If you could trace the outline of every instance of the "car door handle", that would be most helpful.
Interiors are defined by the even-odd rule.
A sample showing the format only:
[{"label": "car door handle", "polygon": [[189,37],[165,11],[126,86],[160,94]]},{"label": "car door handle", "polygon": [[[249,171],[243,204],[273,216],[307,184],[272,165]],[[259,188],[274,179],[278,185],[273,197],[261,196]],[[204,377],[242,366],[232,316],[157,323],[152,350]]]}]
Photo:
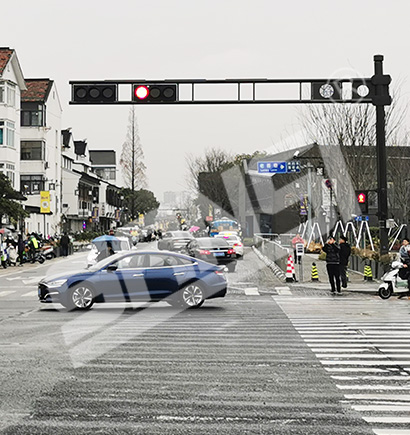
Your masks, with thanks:
[{"label": "car door handle", "polygon": [[142,273],[138,273],[140,274],[133,274],[133,277],[141,277],[145,275]]},{"label": "car door handle", "polygon": [[179,272],[175,273],[172,275],[176,276],[181,275],[185,275],[185,273],[183,272]]}]

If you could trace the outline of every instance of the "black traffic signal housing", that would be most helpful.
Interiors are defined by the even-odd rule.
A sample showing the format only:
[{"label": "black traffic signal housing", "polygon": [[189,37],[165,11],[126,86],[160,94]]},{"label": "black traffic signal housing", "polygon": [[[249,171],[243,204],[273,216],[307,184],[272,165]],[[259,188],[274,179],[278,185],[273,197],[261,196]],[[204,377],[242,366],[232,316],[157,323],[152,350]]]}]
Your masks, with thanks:
[{"label": "black traffic signal housing", "polygon": [[362,215],[367,215],[368,213],[368,190],[356,190],[355,192],[357,203],[359,204],[360,210]]},{"label": "black traffic signal housing", "polygon": [[158,103],[156,104],[172,103],[178,101],[177,88],[177,84],[171,84],[144,83],[134,83],[133,86],[133,93],[132,98],[134,102],[143,104],[147,104]]},{"label": "black traffic signal housing", "polygon": [[72,102],[76,103],[89,104],[102,104],[113,103],[117,102],[117,85],[115,84],[87,83],[89,84],[72,84]]}]

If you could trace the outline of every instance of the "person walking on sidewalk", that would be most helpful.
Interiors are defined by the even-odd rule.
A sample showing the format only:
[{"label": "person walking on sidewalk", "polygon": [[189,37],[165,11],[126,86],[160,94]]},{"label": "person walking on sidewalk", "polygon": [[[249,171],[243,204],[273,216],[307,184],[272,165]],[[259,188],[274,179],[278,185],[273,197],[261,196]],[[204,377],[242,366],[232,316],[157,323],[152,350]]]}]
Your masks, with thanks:
[{"label": "person walking on sidewalk", "polygon": [[23,265],[23,261],[25,249],[25,245],[22,234],[20,234],[18,235],[17,248],[19,265],[21,268]]},{"label": "person walking on sidewalk", "polygon": [[294,263],[297,264],[298,262],[301,263],[301,258],[298,259],[296,248],[296,245],[302,243],[300,244],[304,244],[305,241],[304,240],[300,235],[301,234],[296,234],[296,235],[292,240],[291,242],[293,247],[294,253]]},{"label": "person walking on sidewalk", "polygon": [[340,274],[340,250],[339,246],[335,242],[334,236],[330,236],[327,241],[322,250],[326,253],[326,266],[331,287],[332,294],[338,293],[339,294],[341,293]]},{"label": "person walking on sidewalk", "polygon": [[339,241],[340,253],[340,272],[341,284],[342,288],[347,288],[347,268],[351,252],[351,248],[349,243],[347,241],[347,237],[343,236],[341,236]]}]

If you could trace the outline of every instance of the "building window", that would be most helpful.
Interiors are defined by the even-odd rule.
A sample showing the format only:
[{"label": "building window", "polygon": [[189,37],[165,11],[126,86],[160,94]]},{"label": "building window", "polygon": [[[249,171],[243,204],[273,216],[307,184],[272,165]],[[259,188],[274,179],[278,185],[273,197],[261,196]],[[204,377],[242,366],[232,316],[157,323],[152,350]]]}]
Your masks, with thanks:
[{"label": "building window", "polygon": [[12,106],[10,107],[15,107],[16,94],[16,90],[15,85],[9,84],[7,86],[7,105]]},{"label": "building window", "polygon": [[40,191],[44,190],[44,185],[43,176],[41,175],[21,175],[20,180],[21,192],[24,194],[38,194],[41,192]]},{"label": "building window", "polygon": [[4,103],[5,101],[5,84],[4,82],[0,82],[0,103]]},{"label": "building window", "polygon": [[4,120],[0,120],[0,145],[6,145],[12,147],[14,147],[15,130],[15,123],[10,121]]},{"label": "building window", "polygon": [[22,103],[21,120],[21,126],[34,126],[36,127],[41,126],[45,126],[45,118],[44,113],[45,107],[43,104],[31,103]]},{"label": "building window", "polygon": [[0,173],[2,173],[9,178],[10,181],[13,188],[15,185],[15,166],[14,164],[4,163],[0,163]]},{"label": "building window", "polygon": [[68,158],[64,156],[63,157],[63,168],[70,170],[72,169],[72,161]]},{"label": "building window", "polygon": [[94,170],[96,174],[105,180],[115,180],[116,178],[116,172],[115,168],[95,168]]},{"label": "building window", "polygon": [[21,141],[21,160],[45,160],[45,143],[42,141]]}]

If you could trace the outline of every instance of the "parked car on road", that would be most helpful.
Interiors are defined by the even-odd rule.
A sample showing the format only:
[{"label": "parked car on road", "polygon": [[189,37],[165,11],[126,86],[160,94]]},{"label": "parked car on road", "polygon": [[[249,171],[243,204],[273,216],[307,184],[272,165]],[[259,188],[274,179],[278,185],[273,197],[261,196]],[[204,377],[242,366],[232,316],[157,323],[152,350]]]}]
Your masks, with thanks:
[{"label": "parked car on road", "polygon": [[187,246],[186,250],[189,255],[196,258],[212,263],[226,266],[230,272],[234,272],[236,267],[236,257],[235,252],[223,238],[205,237],[203,238],[198,238],[191,241]]},{"label": "parked car on road", "polygon": [[200,307],[206,299],[224,297],[227,290],[227,281],[224,268],[184,255],[170,252],[150,251],[134,251],[115,254],[87,269],[74,272],[67,272],[57,275],[44,278],[39,282],[38,289],[39,301],[45,303],[58,302],[70,309],[88,309],[96,302],[123,302],[156,301],[164,300],[171,305],[184,308],[191,308]]},{"label": "parked car on road", "polygon": [[238,235],[230,234],[226,234],[222,232],[216,235],[215,238],[221,238],[225,240],[226,240],[229,245],[235,252],[237,258],[243,258],[244,252],[244,247],[243,243],[241,239]]},{"label": "parked car on road", "polygon": [[194,239],[192,233],[185,231],[169,231],[164,234],[162,239],[158,241],[158,249],[160,250],[179,251],[185,248],[188,243]]}]

